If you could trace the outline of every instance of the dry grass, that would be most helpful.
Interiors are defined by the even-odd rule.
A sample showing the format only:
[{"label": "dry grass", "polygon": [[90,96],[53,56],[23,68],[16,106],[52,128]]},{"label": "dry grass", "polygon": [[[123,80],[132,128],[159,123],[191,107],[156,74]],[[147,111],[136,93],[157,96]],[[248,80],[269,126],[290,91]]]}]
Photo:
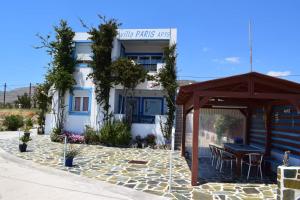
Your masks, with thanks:
[{"label": "dry grass", "polygon": [[34,120],[35,122],[37,115],[38,114],[36,114],[38,110],[36,109],[0,109],[0,125],[3,123],[1,123],[6,116],[13,115],[20,115],[24,117],[25,118],[30,118]]}]

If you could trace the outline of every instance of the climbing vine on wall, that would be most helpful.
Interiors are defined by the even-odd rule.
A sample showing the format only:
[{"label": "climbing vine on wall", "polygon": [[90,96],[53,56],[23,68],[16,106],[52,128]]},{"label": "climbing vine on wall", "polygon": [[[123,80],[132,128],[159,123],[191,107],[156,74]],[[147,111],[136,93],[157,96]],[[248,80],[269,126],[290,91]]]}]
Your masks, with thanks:
[{"label": "climbing vine on wall", "polygon": [[100,24],[96,27],[89,27],[82,23],[84,27],[88,28],[88,33],[90,34],[90,38],[92,41],[92,47],[91,45],[93,55],[93,59],[91,65],[93,72],[89,74],[89,77],[92,78],[95,85],[95,91],[97,103],[103,107],[104,121],[108,121],[110,117],[109,109],[110,107],[109,103],[110,91],[114,83],[114,79],[112,73],[111,65],[112,61],[111,57],[113,46],[113,41],[117,34],[117,30],[120,25],[116,19],[107,19],[103,16],[99,16],[100,21],[101,20]]}]

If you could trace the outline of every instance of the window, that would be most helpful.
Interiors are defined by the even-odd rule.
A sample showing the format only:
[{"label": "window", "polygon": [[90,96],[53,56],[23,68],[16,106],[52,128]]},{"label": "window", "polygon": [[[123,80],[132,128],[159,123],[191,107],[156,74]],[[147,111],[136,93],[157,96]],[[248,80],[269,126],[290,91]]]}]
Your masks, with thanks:
[{"label": "window", "polygon": [[128,56],[127,58],[131,60],[132,60],[137,63],[138,61],[138,57],[136,56]]},{"label": "window", "polygon": [[74,111],[80,111],[81,101],[81,97],[75,97],[74,100],[75,98],[74,105],[75,103],[74,107]]},{"label": "window", "polygon": [[162,109],[163,103],[162,99],[158,98],[157,99],[155,98],[145,98],[144,101],[143,111],[144,115],[149,116],[161,115],[162,113]]},{"label": "window", "polygon": [[73,110],[71,111],[80,112],[88,112],[89,110],[89,97],[74,97],[73,100],[74,98],[73,103]]},{"label": "window", "polygon": [[157,71],[157,63],[161,63],[163,60],[162,54],[160,53],[157,54],[159,55],[147,55],[147,53],[146,53],[142,55],[136,55],[129,53],[132,55],[127,55],[127,59],[128,58],[135,61],[137,63],[143,65],[146,70],[151,71]]},{"label": "window", "polygon": [[89,97],[83,97],[83,102],[82,111],[83,111],[87,112],[88,110],[89,101]]},{"label": "window", "polygon": [[151,63],[155,64],[163,62],[162,61],[162,56],[151,56]]},{"label": "window", "polygon": [[73,94],[70,95],[70,101],[69,114],[81,114],[85,115],[86,114],[90,114],[90,97],[91,93],[90,89],[76,89],[76,87],[73,91]]}]

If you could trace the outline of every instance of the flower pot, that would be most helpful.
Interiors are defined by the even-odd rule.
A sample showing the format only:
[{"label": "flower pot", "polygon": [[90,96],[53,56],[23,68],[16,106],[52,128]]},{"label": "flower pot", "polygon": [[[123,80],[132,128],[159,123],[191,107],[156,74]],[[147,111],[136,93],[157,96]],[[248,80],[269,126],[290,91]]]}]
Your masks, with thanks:
[{"label": "flower pot", "polygon": [[44,128],[42,127],[38,127],[37,132],[37,134],[41,135],[44,134]]},{"label": "flower pot", "polygon": [[30,137],[30,132],[24,132],[24,136],[26,137]]},{"label": "flower pot", "polygon": [[27,144],[23,143],[24,144],[19,144],[19,148],[20,152],[26,152],[27,146]]},{"label": "flower pot", "polygon": [[65,162],[65,166],[68,167],[72,167],[73,165],[73,158],[66,158]]}]

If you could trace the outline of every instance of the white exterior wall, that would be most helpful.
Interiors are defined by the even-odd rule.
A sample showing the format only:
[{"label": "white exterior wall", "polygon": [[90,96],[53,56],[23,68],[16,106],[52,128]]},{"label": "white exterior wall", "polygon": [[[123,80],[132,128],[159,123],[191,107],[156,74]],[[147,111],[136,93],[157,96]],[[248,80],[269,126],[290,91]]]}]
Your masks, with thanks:
[{"label": "white exterior wall", "polygon": [[[103,116],[97,104],[94,91],[94,85],[91,79],[87,79],[88,74],[92,72],[92,68],[78,64],[75,70],[74,75],[77,84],[73,87],[86,88],[92,88],[90,115],[75,115],[69,113],[69,101],[70,95],[68,92],[65,97],[66,109],[65,126],[65,130],[71,131],[77,133],[83,133],[85,125],[89,125],[96,129],[100,129]],[[148,44],[156,40],[163,40],[168,41],[169,44],[176,42],[177,33],[175,29],[120,29],[118,37],[114,39],[113,44],[112,54],[111,56],[113,61],[120,56],[121,45],[121,41],[126,40],[149,40]],[[87,33],[76,33],[74,38],[75,44],[75,53],[74,58],[78,60],[83,60],[87,61],[92,60],[91,42]],[[162,136],[159,125],[155,124],[133,124],[132,131],[133,136],[139,135],[144,136],[150,133],[154,133],[158,136],[159,140],[162,140]],[[138,90],[148,90],[153,91],[152,96],[158,91],[162,90],[161,85],[154,86],[155,82],[151,81],[146,81],[146,82],[139,84],[136,89]],[[131,46],[126,49],[126,52],[135,52],[139,51],[154,52],[162,51],[156,46],[146,48],[142,46]],[[114,88],[112,88],[110,94],[110,111],[115,114],[116,104],[116,89],[122,89],[121,85]],[[47,114],[46,121],[45,133],[50,134],[53,127],[55,127],[55,119],[53,113],[51,114]],[[52,105],[53,109],[57,111],[56,101],[57,103],[57,94],[54,92]],[[157,67],[158,70],[162,68],[164,64],[160,62]],[[153,34],[142,34],[146,31],[152,31]],[[124,31],[131,34],[123,35]],[[158,96],[162,95],[160,91]],[[157,118],[156,121],[158,123]]]}]

